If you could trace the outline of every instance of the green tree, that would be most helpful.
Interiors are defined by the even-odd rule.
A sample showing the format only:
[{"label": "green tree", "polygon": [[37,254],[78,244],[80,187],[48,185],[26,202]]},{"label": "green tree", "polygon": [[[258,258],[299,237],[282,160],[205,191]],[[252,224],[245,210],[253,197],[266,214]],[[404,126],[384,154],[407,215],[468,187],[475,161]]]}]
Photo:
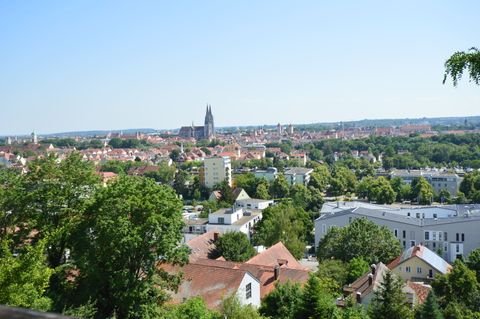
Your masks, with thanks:
[{"label": "green tree", "polygon": [[415,178],[412,183],[412,197],[418,201],[420,205],[427,205],[431,204],[434,196],[434,192],[433,188],[429,182],[423,177],[418,177],[420,178]]},{"label": "green tree", "polygon": [[311,175],[310,177],[309,186],[311,186],[317,189],[322,192],[325,192],[329,183],[331,176],[330,172],[327,165],[320,165],[316,167],[315,167],[314,171]]},{"label": "green tree", "polygon": [[476,274],[477,282],[480,282],[480,248],[477,248],[470,252],[470,253],[467,259],[466,264],[467,265],[469,269],[473,270]]},{"label": "green tree", "polygon": [[452,77],[451,78],[455,87],[458,83],[458,81],[462,78],[464,70],[467,70],[471,81],[478,85],[480,84],[480,51],[473,47],[468,51],[458,51],[453,54],[445,63],[445,73],[443,83],[445,83],[448,77]]},{"label": "green tree", "polygon": [[296,184],[291,186],[290,191],[290,196],[292,200],[294,205],[297,207],[302,207],[305,211],[310,204],[312,200],[312,197],[310,192],[308,188],[305,186],[301,184]]},{"label": "green tree", "polygon": [[167,162],[161,162],[158,166],[158,170],[154,172],[149,172],[145,173],[145,176],[148,177],[153,178],[155,181],[163,184],[172,185],[175,176],[176,168],[174,165],[169,166]]},{"label": "green tree", "polygon": [[269,185],[267,181],[263,179],[258,183],[258,184],[255,191],[255,197],[261,199],[269,199],[270,197],[269,190],[268,192],[269,186]]},{"label": "green tree", "polygon": [[370,194],[373,200],[380,204],[392,204],[396,198],[396,194],[388,180],[383,176],[376,178],[370,190]]},{"label": "green tree", "polygon": [[250,305],[241,305],[240,301],[236,295],[232,295],[224,299],[221,304],[220,311],[222,318],[231,319],[267,319],[260,315],[257,310]]},{"label": "green tree", "polygon": [[347,283],[351,283],[353,282],[364,274],[368,271],[370,266],[369,265],[363,258],[359,257],[355,257],[350,260],[347,265]]},{"label": "green tree", "polygon": [[108,186],[96,192],[93,204],[87,209],[85,220],[80,226],[75,238],[79,239],[74,248],[72,255],[77,264],[79,275],[76,281],[77,287],[76,295],[80,304],[86,303],[88,299],[96,300],[97,316],[103,318],[114,315],[118,318],[145,318],[158,316],[158,306],[168,298],[163,288],[175,288],[178,278],[156,268],[158,262],[183,263],[187,261],[187,248],[178,245],[182,237],[181,232],[183,225],[181,214],[182,204],[171,188],[156,184],[153,180],[137,177],[121,177]]},{"label": "green tree", "polygon": [[370,317],[373,319],[383,319],[387,318],[392,319],[403,319],[412,318],[412,312],[407,303],[406,297],[402,290],[403,282],[392,273],[389,271],[384,274],[383,281],[379,287],[374,293],[374,297],[369,308]]},{"label": "green tree", "polygon": [[329,289],[325,287],[324,282],[318,277],[314,275],[311,275],[304,288],[302,301],[301,312],[301,318],[334,318],[337,311],[337,307],[335,303],[335,299],[332,293]]},{"label": "green tree", "polygon": [[213,319],[217,317],[215,313],[207,308],[204,301],[199,297],[195,297],[186,300],[185,302],[177,306],[165,309],[165,313],[161,315],[163,319]]},{"label": "green tree", "polygon": [[38,238],[45,238],[48,234],[47,252],[49,265],[54,268],[62,264],[65,258],[65,253],[71,244],[71,234],[83,217],[83,213],[91,200],[100,180],[91,162],[85,162],[79,153],[74,152],[65,159],[61,161],[53,155],[37,159],[30,163],[28,173],[24,175],[22,182],[22,199],[17,207],[18,213],[24,215],[24,222],[28,225],[27,229],[30,231],[34,229],[39,232]]},{"label": "green tree", "polygon": [[451,272],[445,275],[437,275],[431,285],[439,301],[440,305],[444,308],[452,302],[465,305],[468,308],[473,311],[478,311],[480,297],[479,296],[479,287],[475,272],[467,267],[463,261],[457,258],[453,264],[453,268]]},{"label": "green tree", "polygon": [[346,284],[347,284],[348,272],[347,264],[340,260],[334,259],[325,259],[319,263],[318,269],[316,275],[320,278],[324,278],[331,279],[336,287],[338,291]]},{"label": "green tree", "polygon": [[302,209],[298,207],[294,207],[290,202],[286,202],[268,208],[263,211],[263,219],[256,224],[256,231],[253,238],[255,243],[260,245],[271,246],[280,241],[282,241],[290,252],[298,259],[302,257],[304,252],[306,242],[307,234],[312,232],[313,227],[313,223],[309,215]]},{"label": "green tree", "polygon": [[263,299],[259,310],[260,314],[266,317],[273,318],[294,319],[298,318],[299,313],[302,302],[302,289],[298,283],[287,282],[283,284],[277,284],[274,290]]},{"label": "green tree", "polygon": [[283,174],[279,174],[277,178],[272,183],[270,188],[270,192],[273,198],[284,198],[289,196],[289,185],[284,175]]},{"label": "green tree", "polygon": [[228,232],[224,234],[220,237],[216,243],[216,252],[218,256],[223,256],[227,261],[243,262],[248,260],[255,255],[255,250],[251,244],[248,238],[244,233],[237,231],[233,232]]},{"label": "green tree", "polygon": [[28,244],[19,255],[15,257],[10,250],[6,241],[0,242],[0,304],[46,311],[51,309],[52,304],[52,300],[46,296],[46,292],[53,270],[46,265],[46,259],[44,254],[45,244],[45,239],[33,246]]},{"label": "green tree", "polygon": [[433,291],[430,291],[427,298],[424,303],[424,304],[420,306],[417,310],[415,314],[415,319],[443,319],[443,315],[440,309]]},{"label": "green tree", "polygon": [[341,228],[333,227],[320,242],[317,251],[317,256],[320,261],[331,258],[338,259],[347,262],[356,257],[360,257],[369,263],[377,263],[381,261],[386,263],[398,256],[402,251],[399,241],[395,238],[390,230],[383,226],[379,226],[365,218],[356,218],[347,226]]},{"label": "green tree", "polygon": [[238,187],[242,188],[251,196],[253,196],[256,192],[257,187],[259,183],[259,179],[257,179],[253,173],[247,173],[245,174],[241,174],[236,176],[235,179],[235,186]]}]

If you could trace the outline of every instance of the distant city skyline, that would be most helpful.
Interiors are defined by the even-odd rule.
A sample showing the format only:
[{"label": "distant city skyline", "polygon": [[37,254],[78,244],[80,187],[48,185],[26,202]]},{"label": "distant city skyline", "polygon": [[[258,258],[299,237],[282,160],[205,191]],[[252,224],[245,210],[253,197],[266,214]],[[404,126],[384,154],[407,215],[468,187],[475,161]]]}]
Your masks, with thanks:
[{"label": "distant city skyline", "polygon": [[75,131],[113,130],[136,128],[172,129],[191,124],[202,125],[206,103],[211,104],[217,127],[334,122],[368,119],[467,116],[479,115],[480,89],[465,78],[455,89],[450,82],[442,86],[443,63],[453,52],[479,46],[477,21],[480,4],[476,0],[442,3],[432,0],[419,2],[411,0],[394,3],[374,1],[332,3],[283,1],[241,2],[188,1],[182,2],[140,1],[59,1],[21,2],[0,0],[0,40],[4,49],[0,51],[0,108],[2,121],[0,135],[22,135],[34,131],[41,134]]}]

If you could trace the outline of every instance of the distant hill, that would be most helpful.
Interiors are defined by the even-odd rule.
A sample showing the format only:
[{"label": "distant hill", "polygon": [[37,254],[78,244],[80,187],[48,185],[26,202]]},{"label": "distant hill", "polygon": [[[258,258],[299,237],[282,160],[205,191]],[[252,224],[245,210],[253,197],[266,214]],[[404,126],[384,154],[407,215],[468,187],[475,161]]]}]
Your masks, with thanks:
[{"label": "distant hill", "polygon": [[[400,119],[366,119],[355,121],[333,122],[322,122],[306,124],[293,124],[296,130],[325,130],[337,128],[342,124],[344,128],[355,127],[396,127],[409,124],[426,124],[430,125],[435,129],[440,129],[445,130],[468,126],[480,128],[480,116],[466,116],[464,117],[406,118]],[[73,137],[78,136],[83,137],[104,136],[110,133],[122,133],[126,135],[133,135],[137,132],[146,134],[159,133],[167,131],[166,129],[137,128],[135,129],[113,130],[102,130],[80,131],[65,132],[48,134],[38,134],[43,137]],[[275,129],[276,125],[269,124],[267,125],[257,125],[239,126],[217,127],[218,131],[227,132],[233,132],[239,130],[247,130],[256,128]],[[167,130],[175,133],[179,130],[177,129]],[[285,126],[291,123],[281,123]],[[29,133],[22,136],[28,137]]]}]

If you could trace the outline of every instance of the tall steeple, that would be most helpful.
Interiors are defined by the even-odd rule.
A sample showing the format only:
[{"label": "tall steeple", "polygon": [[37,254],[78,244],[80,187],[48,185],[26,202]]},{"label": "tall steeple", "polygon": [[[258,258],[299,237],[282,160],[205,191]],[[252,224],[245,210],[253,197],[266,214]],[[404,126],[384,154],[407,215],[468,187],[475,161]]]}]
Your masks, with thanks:
[{"label": "tall steeple", "polygon": [[211,107],[211,105],[207,104],[206,109],[205,119],[204,124],[204,138],[207,139],[211,139],[214,135],[214,121],[212,112]]}]

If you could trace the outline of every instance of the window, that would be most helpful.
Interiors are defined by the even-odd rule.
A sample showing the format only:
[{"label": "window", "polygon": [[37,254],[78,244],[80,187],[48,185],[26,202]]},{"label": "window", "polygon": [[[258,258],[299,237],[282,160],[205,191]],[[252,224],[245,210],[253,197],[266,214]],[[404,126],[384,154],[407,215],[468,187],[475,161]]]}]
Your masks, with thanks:
[{"label": "window", "polygon": [[398,229],[394,229],[394,236],[397,237],[398,237]]},{"label": "window", "polygon": [[411,271],[411,267],[409,266],[408,265],[405,269],[407,273],[410,273]]},{"label": "window", "polygon": [[447,241],[448,241],[447,232],[444,232],[444,240]]},{"label": "window", "polygon": [[432,238],[435,242],[436,240],[436,233],[438,232],[435,231],[433,232],[432,233]]},{"label": "window", "polygon": [[403,241],[402,244],[403,244],[403,248],[406,248],[406,241]]},{"label": "window", "polygon": [[456,244],[456,253],[459,253],[460,251],[460,249],[459,244]]},{"label": "window", "polygon": [[246,286],[246,299],[250,299],[252,296],[251,282],[250,284],[249,282]]},{"label": "window", "polygon": [[219,225],[220,224],[224,224],[225,220],[224,222],[224,217],[219,217],[218,220]]},{"label": "window", "polygon": [[416,242],[413,240],[411,240],[410,243],[411,247],[415,246]]},{"label": "window", "polygon": [[461,235],[461,241],[464,242],[465,240],[465,235],[463,232]]},{"label": "window", "polygon": [[422,273],[422,268],[421,267],[417,267],[417,273],[420,274]]},{"label": "window", "polygon": [[442,234],[444,233],[440,232],[438,234],[439,241],[442,241]]},{"label": "window", "polygon": [[437,218],[437,214],[435,212],[433,215],[433,218]]},{"label": "window", "polygon": [[420,213],[416,213],[416,218],[419,219],[420,217]]},{"label": "window", "polygon": [[406,232],[404,229],[402,232],[402,238],[406,238]]},{"label": "window", "polygon": [[425,231],[425,240],[429,240],[429,234],[431,234],[427,231]]},{"label": "window", "polygon": [[411,240],[415,240],[415,231],[410,231],[410,238]]},{"label": "window", "polygon": [[459,239],[459,233],[456,233],[456,240],[458,243]]}]

